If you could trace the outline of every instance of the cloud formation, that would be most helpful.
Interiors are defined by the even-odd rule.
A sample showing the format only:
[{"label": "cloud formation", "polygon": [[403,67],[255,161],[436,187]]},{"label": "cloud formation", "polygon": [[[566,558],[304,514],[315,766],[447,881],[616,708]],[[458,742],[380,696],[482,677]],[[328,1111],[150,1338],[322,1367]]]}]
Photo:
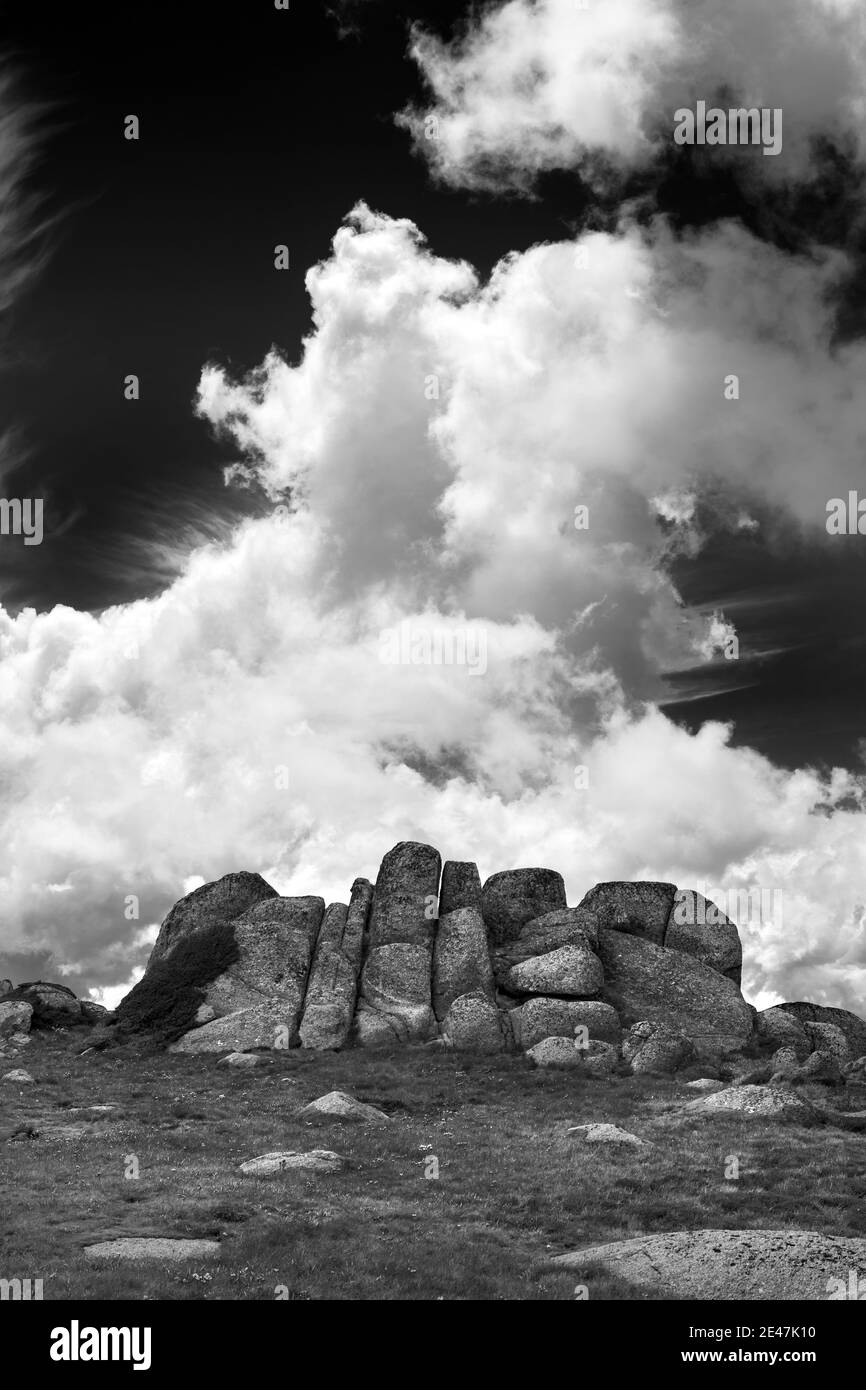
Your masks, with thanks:
[{"label": "cloud formation", "polygon": [[674,111],[700,99],[725,105],[784,109],[784,146],[780,158],[760,158],[760,150],[705,149],[702,154],[748,167],[752,178],[786,181],[807,179],[815,170],[816,139],[834,140],[863,160],[866,105],[866,17],[858,0],[724,0],[589,0],[584,9],[573,0],[507,0],[480,11],[450,44],[418,27],[411,49],[431,92],[430,104],[402,116],[440,178],[458,187],[531,190],[539,175],[552,170],[578,170],[587,181],[602,189],[630,169],[646,169],[670,154]]}]

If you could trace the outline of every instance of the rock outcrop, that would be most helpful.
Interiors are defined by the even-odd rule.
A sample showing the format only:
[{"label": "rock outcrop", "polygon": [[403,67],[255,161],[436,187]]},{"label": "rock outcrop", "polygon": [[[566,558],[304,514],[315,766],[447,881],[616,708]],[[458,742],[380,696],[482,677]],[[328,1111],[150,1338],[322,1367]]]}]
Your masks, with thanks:
[{"label": "rock outcrop", "polygon": [[[442,870],[439,853],[432,845],[404,840],[384,855],[374,887],[365,878],[354,881],[348,905],[311,897],[281,897],[257,873],[230,874],[188,895],[167,915],[143,979],[121,1004],[115,1024],[98,1013],[93,1048],[133,1032],[150,1032],[179,1051],[245,1054],[300,1045],[309,1050],[425,1043],[483,1053],[520,1050],[538,1065],[564,1065],[587,1077],[626,1073],[672,1074],[699,1061],[711,1074],[739,1082],[739,1102],[748,1101],[745,1075],[763,1091],[770,1081],[804,1071],[802,1079],[836,1085],[860,1084],[848,1063],[866,1054],[866,1022],[847,1011],[800,1002],[756,1012],[739,991],[742,956],[737,927],[716,906],[692,890],[657,881],[599,883],[571,908],[559,872],[537,867],[495,872],[482,884],[474,861],[449,859]],[[85,1012],[67,993],[66,1013]]]},{"label": "rock outcrop", "polygon": [[204,884],[178,901],[168,914],[163,922],[149,958],[148,967],[169,955],[183,938],[204,927],[210,928],[219,923],[232,921],[258,902],[278,896],[276,892],[259,874],[242,871],[228,874],[218,880]]}]

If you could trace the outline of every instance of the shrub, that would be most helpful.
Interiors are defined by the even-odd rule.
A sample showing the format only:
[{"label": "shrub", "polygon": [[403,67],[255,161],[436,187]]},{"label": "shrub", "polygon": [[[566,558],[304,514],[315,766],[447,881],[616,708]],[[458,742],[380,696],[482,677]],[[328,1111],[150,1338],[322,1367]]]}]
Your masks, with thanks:
[{"label": "shrub", "polygon": [[148,1033],[158,1042],[166,1044],[174,1041],[194,1026],[196,1012],[205,999],[205,987],[238,960],[239,954],[232,923],[220,923],[194,932],[182,939],[169,955],[150,966],[142,979],[122,1001],[117,1011],[117,1031],[120,1036]]}]

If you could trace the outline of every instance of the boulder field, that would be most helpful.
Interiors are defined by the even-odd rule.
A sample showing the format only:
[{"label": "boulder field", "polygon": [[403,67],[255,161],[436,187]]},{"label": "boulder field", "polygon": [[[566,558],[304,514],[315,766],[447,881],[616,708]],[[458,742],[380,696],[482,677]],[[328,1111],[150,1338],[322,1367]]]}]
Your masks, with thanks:
[{"label": "boulder field", "polygon": [[561,874],[545,867],[509,869],[482,880],[474,862],[442,861],[435,847],[408,840],[385,854],[375,884],[356,878],[346,902],[328,904],[318,896],[282,897],[257,873],[237,872],[197,888],[172,907],[160,930],[144,975],[111,1018],[55,985],[0,986],[0,1049],[39,1027],[95,1024],[92,1046],[142,1033],[183,1053],[247,1053],[296,1047],[315,1050],[424,1044],[483,1052],[522,1051],[538,1066],[567,1066],[598,1076],[612,1071],[670,1073],[698,1067],[726,1078],[742,1065],[779,1055],[779,1068],[830,1084],[866,1054],[866,1022],[846,1010],[794,1001],[758,1013],[741,994],[742,949],[736,925],[698,893],[661,882],[600,882],[570,908]]}]

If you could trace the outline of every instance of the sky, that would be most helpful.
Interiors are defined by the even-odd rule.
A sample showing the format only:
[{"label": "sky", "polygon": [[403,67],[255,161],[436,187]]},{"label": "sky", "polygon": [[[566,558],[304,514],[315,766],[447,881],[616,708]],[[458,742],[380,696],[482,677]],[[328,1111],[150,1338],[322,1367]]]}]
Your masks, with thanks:
[{"label": "sky", "polygon": [[[42,543],[0,534],[0,976],[55,978],[113,1004],[140,974],[160,921],[183,891],[235,869],[259,871],[280,891],[342,899],[398,839],[423,839],[482,872],[538,863],[563,872],[571,903],[601,879],[657,878],[703,888],[724,905],[764,892],[764,907],[741,915],[745,995],[760,1006],[801,997],[866,1012],[866,849],[862,744],[864,537],[827,533],[827,502],[865,487],[863,215],[866,17],[850,0],[733,0],[723,8],[698,0],[509,0],[481,6],[418,3],[209,7],[206,31],[188,0],[165,17],[97,5],[86,31],[70,6],[0,9],[0,470],[4,498],[44,500]],[[674,112],[701,102],[782,111],[783,147],[676,144]]]}]

